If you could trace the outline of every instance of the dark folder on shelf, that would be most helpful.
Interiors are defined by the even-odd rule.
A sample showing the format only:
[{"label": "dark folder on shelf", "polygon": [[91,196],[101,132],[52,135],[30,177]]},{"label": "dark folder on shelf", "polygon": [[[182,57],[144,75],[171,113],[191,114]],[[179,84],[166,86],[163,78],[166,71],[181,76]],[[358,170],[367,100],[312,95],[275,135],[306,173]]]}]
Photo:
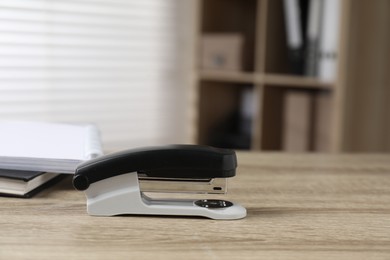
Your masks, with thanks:
[{"label": "dark folder on shelf", "polygon": [[303,75],[304,71],[305,51],[305,46],[303,37],[303,33],[305,29],[306,25],[306,17],[305,6],[298,0],[284,0],[284,10],[286,30],[288,53],[288,57],[290,65],[291,73],[298,75]]}]

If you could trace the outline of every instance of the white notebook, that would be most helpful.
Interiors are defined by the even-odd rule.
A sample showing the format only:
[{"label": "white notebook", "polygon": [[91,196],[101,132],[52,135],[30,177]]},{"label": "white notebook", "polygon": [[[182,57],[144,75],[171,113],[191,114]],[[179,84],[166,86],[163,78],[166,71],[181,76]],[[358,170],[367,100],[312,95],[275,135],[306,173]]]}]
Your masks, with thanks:
[{"label": "white notebook", "polygon": [[76,125],[55,123],[37,122],[0,122],[0,168],[7,169],[34,171],[40,171],[60,173],[74,173],[77,165],[84,161],[103,155],[99,132],[96,126],[92,125]]}]

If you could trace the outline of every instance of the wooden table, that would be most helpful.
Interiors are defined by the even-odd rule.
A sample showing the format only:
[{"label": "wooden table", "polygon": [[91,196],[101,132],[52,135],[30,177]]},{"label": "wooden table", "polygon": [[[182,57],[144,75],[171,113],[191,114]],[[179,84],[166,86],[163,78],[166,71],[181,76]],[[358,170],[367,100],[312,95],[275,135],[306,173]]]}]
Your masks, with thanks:
[{"label": "wooden table", "polygon": [[125,216],[117,217],[92,217],[87,215],[84,194],[73,189],[69,178],[31,199],[0,198],[0,259],[74,259],[78,258],[103,259],[390,259],[390,155],[302,155],[238,153],[239,169],[236,177],[230,181],[228,199],[237,201],[247,207],[248,215],[245,219],[233,221],[220,221],[198,218]]}]

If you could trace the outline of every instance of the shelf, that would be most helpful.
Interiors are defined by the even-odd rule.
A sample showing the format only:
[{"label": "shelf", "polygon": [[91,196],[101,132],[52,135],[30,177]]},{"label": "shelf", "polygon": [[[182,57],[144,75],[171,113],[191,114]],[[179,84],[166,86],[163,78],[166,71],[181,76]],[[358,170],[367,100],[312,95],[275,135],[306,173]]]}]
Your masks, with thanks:
[{"label": "shelf", "polygon": [[216,71],[204,70],[200,72],[200,79],[204,80],[220,82],[239,83],[258,84],[262,84],[269,85],[275,87],[284,87],[289,88],[294,87],[303,88],[318,89],[329,90],[333,89],[333,83],[323,82],[316,78],[311,78],[300,76],[289,75],[273,74],[265,74],[246,72],[236,72]]},{"label": "shelf", "polygon": [[262,83],[278,87],[295,87],[315,89],[324,89],[329,90],[333,89],[333,83],[327,82],[323,82],[316,78],[312,78],[300,76],[283,75],[277,74],[267,74],[263,76]]},{"label": "shelf", "polygon": [[202,72],[201,70],[199,75],[201,80],[216,81],[220,82],[239,83],[243,83],[254,84],[255,82],[255,74],[250,72],[239,72],[233,71],[235,72],[218,71],[206,70],[208,71],[203,70]]},{"label": "shelf", "polygon": [[[223,131],[219,131],[230,118],[240,107],[240,97],[247,88],[251,88],[254,105],[248,114],[252,124],[250,135],[251,144],[249,149],[282,151],[289,150],[286,139],[296,141],[295,137],[288,139],[286,133],[292,133],[298,124],[305,145],[290,150],[294,152],[309,151],[331,152],[344,150],[344,139],[347,134],[350,143],[357,147],[354,143],[368,138],[357,139],[350,134],[354,126],[347,120],[356,121],[356,125],[361,125],[359,109],[366,110],[364,106],[354,109],[363,102],[353,102],[353,98],[361,96],[362,100],[370,94],[372,78],[383,78],[382,70],[370,70],[372,62],[365,64],[357,61],[362,49],[366,55],[364,60],[373,60],[368,56],[372,48],[372,43],[360,32],[365,31],[370,34],[377,23],[382,30],[378,30],[378,42],[383,44],[377,50],[386,52],[388,46],[383,41],[385,12],[380,17],[375,10],[385,10],[382,0],[374,0],[367,4],[362,0],[340,0],[340,37],[338,45],[336,74],[340,76],[329,82],[319,78],[292,74],[291,64],[287,44],[283,0],[250,0],[246,1],[234,0],[219,0],[209,1],[203,0],[199,14],[199,27],[196,34],[199,39],[209,33],[224,34],[237,33],[243,36],[244,41],[241,71],[233,71],[211,70],[200,67],[195,68],[196,80],[195,87],[199,94],[198,111],[198,142],[210,145],[214,136],[223,136]],[[371,26],[356,31],[362,24]],[[367,122],[372,121],[369,115],[374,113],[367,113]],[[380,63],[385,69],[387,60]],[[372,5],[374,3],[375,9],[366,7]],[[357,55],[347,55],[351,51]],[[384,126],[379,121],[376,126]],[[359,12],[352,10],[359,7]],[[358,90],[356,86],[362,86]]]}]

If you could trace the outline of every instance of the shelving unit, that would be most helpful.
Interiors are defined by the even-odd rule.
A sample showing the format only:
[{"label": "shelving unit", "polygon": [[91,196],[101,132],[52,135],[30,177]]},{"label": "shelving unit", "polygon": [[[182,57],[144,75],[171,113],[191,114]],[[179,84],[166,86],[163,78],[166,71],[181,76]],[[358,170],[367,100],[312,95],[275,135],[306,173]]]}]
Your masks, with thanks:
[{"label": "shelving unit", "polygon": [[[360,20],[365,4],[363,0],[341,0],[341,18],[337,73],[336,79],[332,82],[323,82],[318,79],[289,74],[282,0],[220,0],[206,1],[199,1],[198,12],[198,26],[197,35],[199,40],[202,34],[215,33],[239,33],[244,36],[243,71],[222,71],[204,70],[198,66],[195,72],[196,78],[195,86],[197,94],[197,143],[212,145],[218,144],[213,136],[224,136],[223,129],[230,129],[226,124],[229,117],[235,116],[240,105],[240,93],[244,90],[251,89],[253,100],[251,118],[251,131],[249,137],[237,145],[233,142],[228,145],[234,148],[260,150],[283,150],[283,124],[285,97],[287,92],[305,93],[311,96],[310,111],[310,127],[307,137],[307,151],[335,152],[351,150],[345,140],[350,143],[358,140],[352,140],[349,135],[351,120],[354,116],[350,101],[346,93],[353,93],[351,83],[358,84],[353,78],[358,69],[356,63],[354,72],[349,68],[350,62],[356,62],[351,56],[351,49],[356,52],[356,48],[350,48],[351,39],[356,40],[364,37],[357,29],[361,24]],[[385,1],[374,0],[372,5],[377,6],[386,5]],[[242,140],[242,136],[236,135],[229,139]],[[384,23],[377,19],[375,23]],[[378,86],[382,91],[384,86]],[[367,23],[372,26],[378,25],[374,24]]]}]

